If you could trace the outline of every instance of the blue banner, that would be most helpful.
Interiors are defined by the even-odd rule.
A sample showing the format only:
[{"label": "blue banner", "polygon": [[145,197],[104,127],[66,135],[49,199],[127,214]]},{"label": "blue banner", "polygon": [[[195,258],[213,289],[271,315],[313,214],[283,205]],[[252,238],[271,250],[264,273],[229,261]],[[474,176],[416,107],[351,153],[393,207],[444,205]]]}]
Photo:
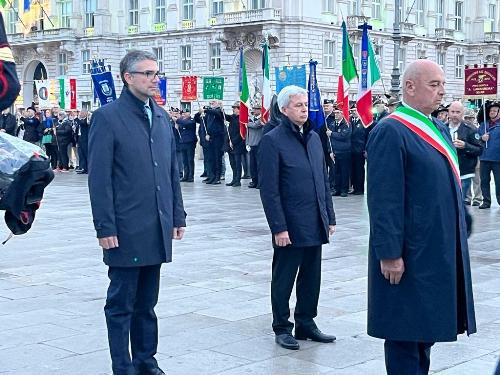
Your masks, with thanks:
[{"label": "blue banner", "polygon": [[167,100],[167,81],[166,77],[160,77],[158,83],[158,90],[157,94],[155,94],[153,98],[158,105],[162,106],[166,104]]},{"label": "blue banner", "polygon": [[319,88],[317,84],[316,69],[317,61],[309,60],[309,68],[308,97],[308,102],[309,106],[308,111],[308,117],[313,125],[313,129],[318,129],[323,126],[325,126],[325,117],[321,101],[321,94]]},{"label": "blue banner", "polygon": [[101,106],[102,106],[116,100],[116,92],[112,75],[110,71],[100,73],[92,74],[92,78],[97,96],[98,96]]},{"label": "blue banner", "polygon": [[289,85],[295,85],[306,89],[306,65],[304,64],[302,65],[278,67],[275,68],[276,86],[276,92],[277,94],[285,87]]},{"label": "blue banner", "polygon": [[[24,0],[24,6],[23,8],[25,12],[29,11],[31,4],[31,0]],[[11,5],[12,7],[12,4]]]}]

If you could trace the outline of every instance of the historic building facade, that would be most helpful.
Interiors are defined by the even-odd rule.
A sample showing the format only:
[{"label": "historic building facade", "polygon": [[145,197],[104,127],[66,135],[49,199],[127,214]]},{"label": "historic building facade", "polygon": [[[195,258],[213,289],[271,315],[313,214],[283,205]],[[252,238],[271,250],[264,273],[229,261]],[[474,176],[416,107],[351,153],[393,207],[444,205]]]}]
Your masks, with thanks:
[{"label": "historic building facade", "polygon": [[[22,9],[4,9],[4,17],[23,85],[23,93],[19,105],[29,105],[33,99],[33,80],[43,78],[56,80],[60,76],[77,77],[78,101],[80,106],[94,106],[90,74],[90,59],[94,57],[104,58],[111,66],[117,87],[121,88],[118,64],[126,51],[135,48],[152,51],[158,57],[160,68],[167,76],[169,105],[179,106],[181,91],[181,76],[225,76],[225,101],[227,105],[238,98],[239,48],[243,47],[252,90],[258,90],[262,79],[260,42],[266,37],[270,44],[271,83],[274,89],[274,67],[307,63],[311,58],[318,61],[318,82],[324,96],[334,97],[341,67],[342,19],[346,20],[355,57],[359,56],[361,34],[356,27],[366,21],[372,26],[371,36],[382,73],[383,80],[374,87],[375,93],[390,92],[394,45],[392,37],[396,10],[400,14],[401,44],[398,67],[403,70],[406,64],[418,58],[432,59],[442,65],[447,77],[447,101],[462,97],[464,65],[479,63],[498,63],[500,54],[500,0],[400,0],[401,8],[395,9],[394,0],[96,0],[39,0],[26,15]],[[53,88],[55,102],[58,97],[58,87]],[[356,96],[356,88],[352,87],[352,96]]]}]

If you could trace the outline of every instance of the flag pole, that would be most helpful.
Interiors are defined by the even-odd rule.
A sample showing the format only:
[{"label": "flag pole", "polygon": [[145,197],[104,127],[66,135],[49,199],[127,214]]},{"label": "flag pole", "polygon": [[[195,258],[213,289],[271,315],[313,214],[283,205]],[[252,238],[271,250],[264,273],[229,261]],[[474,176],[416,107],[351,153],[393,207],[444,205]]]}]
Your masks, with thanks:
[{"label": "flag pole", "polygon": [[[487,126],[486,119],[486,108],[485,101],[486,103],[486,99],[483,95],[482,101],[483,109],[483,116],[484,130],[486,135],[486,124]],[[485,148],[488,148],[488,141],[486,141],[485,144]]]}]

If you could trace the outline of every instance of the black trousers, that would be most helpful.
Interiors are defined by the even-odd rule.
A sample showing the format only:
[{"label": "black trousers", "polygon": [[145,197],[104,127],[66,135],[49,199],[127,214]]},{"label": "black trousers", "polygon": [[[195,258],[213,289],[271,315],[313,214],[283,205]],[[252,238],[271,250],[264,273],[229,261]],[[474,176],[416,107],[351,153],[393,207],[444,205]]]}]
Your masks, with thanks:
[{"label": "black trousers", "polygon": [[495,183],[496,191],[495,190],[497,203],[500,204],[500,162],[488,161],[480,160],[480,173],[481,189],[483,196],[483,203],[491,204],[491,196],[490,189],[491,173],[493,173]]},{"label": "black trousers", "polygon": [[72,142],[67,142],[69,143],[58,143],[58,153],[59,157],[58,158],[59,168],[64,169],[69,169],[69,162],[68,149],[68,145]]},{"label": "black trousers", "polygon": [[78,143],[79,166],[81,170],[86,171],[88,170],[88,140],[80,140]]},{"label": "black trousers", "polygon": [[334,187],[337,193],[348,193],[351,167],[351,152],[345,153],[339,153],[335,154],[335,174]]},{"label": "black trousers", "polygon": [[209,169],[210,171],[210,164],[209,160],[210,156],[210,153],[208,149],[208,146],[202,146],[203,152],[203,162],[204,168],[203,175],[204,173],[207,177],[210,176]]},{"label": "black trousers", "polygon": [[52,169],[53,169],[57,168],[58,160],[58,148],[56,144],[48,143],[46,144],[45,145],[45,149],[48,157],[49,157]]},{"label": "black trousers", "polygon": [[249,151],[250,157],[250,173],[251,179],[254,184],[258,185],[258,173],[259,169],[258,162],[258,156],[259,146],[251,146],[250,153]]},{"label": "black trousers", "polygon": [[[158,336],[158,330],[157,319],[154,308],[158,300],[160,273],[160,265],[140,267],[109,267],[108,274],[110,281],[105,308],[104,308],[108,332],[108,338],[112,363],[113,375],[134,375],[138,373],[147,372],[159,366],[154,356],[157,352]],[[129,336],[132,355],[132,359],[129,352]]]},{"label": "black trousers", "polygon": [[431,348],[434,343],[425,343],[400,341],[386,340],[384,344],[386,369],[387,371],[387,375],[428,375],[430,364],[430,354]]},{"label": "black trousers", "polygon": [[250,176],[249,169],[249,165],[248,167],[249,162],[248,160],[249,156],[247,151],[246,150],[244,154],[242,154],[242,158],[243,174],[245,176]]},{"label": "black trousers", "polygon": [[237,153],[230,153],[232,152],[228,153],[233,176],[231,182],[235,182],[239,183],[241,181],[242,173],[242,156],[245,156],[244,155]]},{"label": "black trousers", "polygon": [[183,165],[183,177],[187,179],[193,179],[194,175],[195,161],[194,162],[196,143],[194,142],[190,143],[186,143],[182,144],[181,148]]},{"label": "black trousers", "polygon": [[317,307],[319,298],[321,279],[321,245],[312,247],[295,247],[275,248],[273,258],[272,268],[271,297],[273,317],[273,330],[276,335],[287,333],[291,334],[294,324],[288,320],[290,316],[289,301],[296,277],[297,277],[296,293],[297,301],[294,313],[295,326],[307,329],[316,327],[313,319],[317,316]]},{"label": "black trousers", "polygon": [[351,152],[351,182],[353,189],[355,193],[364,193],[365,175],[365,158],[363,153],[355,152]]},{"label": "black trousers", "polygon": [[223,136],[219,137],[213,137],[209,143],[207,148],[208,154],[208,158],[207,163],[209,164],[209,168],[208,175],[210,179],[220,180],[221,175],[222,171],[222,161],[223,153],[222,149],[223,141]]}]

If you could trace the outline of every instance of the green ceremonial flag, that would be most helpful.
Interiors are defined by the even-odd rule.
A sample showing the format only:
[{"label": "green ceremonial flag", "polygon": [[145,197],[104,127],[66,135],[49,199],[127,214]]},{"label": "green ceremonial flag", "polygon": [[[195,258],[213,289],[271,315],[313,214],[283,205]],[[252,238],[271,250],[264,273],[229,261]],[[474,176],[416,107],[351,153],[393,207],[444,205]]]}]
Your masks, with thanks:
[{"label": "green ceremonial flag", "polygon": [[349,83],[358,76],[357,74],[355,62],[353,56],[352,49],[350,44],[346,26],[345,21],[342,24],[343,35],[342,52],[342,74],[346,82]]},{"label": "green ceremonial flag", "polygon": [[212,99],[223,100],[224,82],[224,77],[203,77],[203,98],[208,100]]},{"label": "green ceremonial flag", "polygon": [[381,79],[381,77],[380,70],[376,61],[374,52],[371,40],[370,39],[368,45],[369,59],[370,69],[371,83],[372,85],[377,81]]}]

